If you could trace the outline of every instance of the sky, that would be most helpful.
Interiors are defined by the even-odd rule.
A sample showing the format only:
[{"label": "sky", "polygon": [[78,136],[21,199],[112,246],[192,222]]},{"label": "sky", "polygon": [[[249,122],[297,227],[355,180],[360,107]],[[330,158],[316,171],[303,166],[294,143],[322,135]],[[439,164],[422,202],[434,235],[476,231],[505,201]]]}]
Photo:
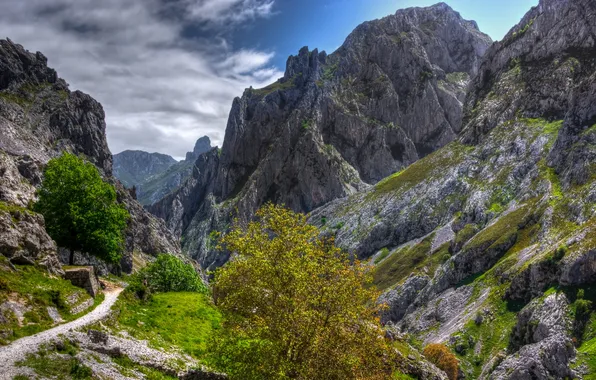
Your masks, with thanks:
[{"label": "sky", "polygon": [[[297,53],[302,46],[332,52],[340,46],[351,31],[360,23],[392,14],[399,9],[414,6],[430,6],[438,1],[413,0],[100,0],[0,0],[0,38],[7,37],[31,51],[40,51],[48,57],[49,65],[75,89],[88,93],[101,102],[106,112],[108,144],[113,154],[128,149],[165,153],[181,160],[200,136],[208,135],[214,144],[221,146],[232,100],[250,86],[260,88],[282,77],[288,55]],[[480,30],[499,41],[539,0],[451,0],[446,2],[466,19],[477,20]]]}]

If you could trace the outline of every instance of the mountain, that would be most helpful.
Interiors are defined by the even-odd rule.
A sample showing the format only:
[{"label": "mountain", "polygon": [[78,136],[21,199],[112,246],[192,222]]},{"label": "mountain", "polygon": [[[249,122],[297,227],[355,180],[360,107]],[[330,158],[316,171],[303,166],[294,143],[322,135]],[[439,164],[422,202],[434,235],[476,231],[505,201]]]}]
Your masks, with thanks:
[{"label": "mountain", "polygon": [[199,155],[212,149],[210,138],[204,135],[196,141],[193,151],[187,152],[185,160],[179,162],[170,156],[158,153],[149,153],[142,151],[125,151],[114,155],[114,176],[120,180],[126,187],[131,188],[135,185],[137,198],[142,205],[151,205],[178,188],[191,175],[195,162]]},{"label": "mountain", "polygon": [[128,188],[132,188],[133,186],[137,186],[147,178],[154,175],[162,173],[178,162],[173,157],[159,153],[148,153],[143,151],[133,150],[126,150],[113,156],[113,175],[117,178]]},{"label": "mountain", "polygon": [[213,150],[199,157],[191,179],[178,190],[150,207],[150,211],[166,220],[169,227],[184,238],[184,248],[205,267],[219,266],[227,260],[227,255],[216,252],[209,236],[211,230],[224,230],[236,215],[243,220],[250,219],[258,207],[268,201],[283,203],[297,211],[308,212],[331,201],[363,190],[386,176],[396,172],[452,141],[460,130],[465,89],[471,77],[477,73],[481,58],[491,42],[489,37],[479,31],[475,23],[464,19],[444,3],[430,7],[402,10],[393,15],[360,25],[332,55],[303,47],[297,56],[289,57],[284,77],[262,89],[248,89],[233,102],[221,152]]},{"label": "mountain", "polygon": [[469,378],[517,379],[575,378],[593,370],[595,336],[585,304],[594,301],[593,287],[596,279],[596,113],[595,56],[596,5],[590,0],[542,0],[502,40],[490,46],[467,94],[461,131],[456,140],[365,191],[333,202],[311,213],[310,221],[335,236],[336,243],[360,258],[376,263],[375,283],[386,290],[381,300],[390,305],[382,319],[419,342],[445,342],[457,351],[465,374]]},{"label": "mountain", "polygon": [[78,91],[70,91],[66,82],[52,69],[47,67],[47,58],[41,53],[31,53],[9,40],[0,40],[0,252],[14,263],[40,265],[55,273],[61,271],[56,245],[46,233],[43,217],[29,210],[28,206],[35,200],[36,187],[40,185],[45,164],[65,151],[84,156],[98,168],[104,177],[116,186],[118,201],[126,207],[132,216],[126,231],[126,252],[120,266],[126,272],[132,271],[134,254],[180,253],[178,239],[171,234],[163,222],[148,213],[134,200],[129,192],[112,177],[113,160],[106,141],[104,111],[100,104],[88,95]]}]

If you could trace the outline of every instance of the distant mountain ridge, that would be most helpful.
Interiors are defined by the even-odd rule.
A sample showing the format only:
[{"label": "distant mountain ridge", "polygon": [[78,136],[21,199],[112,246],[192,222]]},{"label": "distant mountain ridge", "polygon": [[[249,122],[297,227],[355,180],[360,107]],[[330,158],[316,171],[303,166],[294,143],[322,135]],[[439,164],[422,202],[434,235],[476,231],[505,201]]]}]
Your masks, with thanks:
[{"label": "distant mountain ridge", "polygon": [[120,180],[127,188],[135,187],[137,198],[142,205],[151,205],[179,187],[191,174],[194,163],[200,155],[212,149],[211,142],[208,136],[203,136],[197,140],[192,151],[186,153],[186,160],[178,161],[168,155],[160,153],[150,153],[138,150],[127,150],[113,156],[114,162],[113,166],[114,176]]},{"label": "distant mountain ridge", "polygon": [[126,187],[130,188],[139,184],[149,177],[163,172],[178,162],[171,156],[159,153],[150,153],[138,150],[126,150],[113,156],[113,170],[114,174]]}]

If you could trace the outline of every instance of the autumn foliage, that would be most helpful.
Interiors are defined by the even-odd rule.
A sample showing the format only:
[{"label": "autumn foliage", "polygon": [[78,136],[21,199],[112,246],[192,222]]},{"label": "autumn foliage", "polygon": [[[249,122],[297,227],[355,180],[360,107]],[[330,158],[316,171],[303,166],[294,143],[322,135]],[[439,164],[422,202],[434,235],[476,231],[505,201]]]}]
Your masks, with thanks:
[{"label": "autumn foliage", "polygon": [[233,379],[390,379],[394,359],[388,343],[384,337],[377,317],[380,306],[376,304],[378,292],[368,285],[371,280],[368,266],[352,261],[328,239],[322,239],[317,228],[308,224],[304,215],[294,213],[282,207],[269,204],[257,212],[257,220],[244,226],[238,224],[221,239],[221,245],[237,255],[226,265],[216,272],[214,284],[214,297],[218,306],[225,316],[224,331],[213,353],[218,366]]},{"label": "autumn foliage", "polygon": [[423,353],[428,360],[446,373],[450,380],[455,380],[458,378],[459,366],[458,360],[455,356],[446,346],[442,344],[435,344],[430,344],[425,347]]}]

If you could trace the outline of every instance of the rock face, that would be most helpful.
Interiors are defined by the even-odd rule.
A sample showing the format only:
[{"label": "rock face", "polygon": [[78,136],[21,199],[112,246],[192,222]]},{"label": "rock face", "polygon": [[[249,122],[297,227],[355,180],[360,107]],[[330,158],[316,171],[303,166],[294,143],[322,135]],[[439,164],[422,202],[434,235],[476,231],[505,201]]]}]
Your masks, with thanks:
[{"label": "rock face", "polygon": [[[470,86],[464,107],[463,124],[456,140],[365,191],[334,201],[312,212],[310,220],[335,238],[337,244],[362,259],[377,257],[383,247],[391,253],[377,264],[375,280],[387,290],[381,300],[390,306],[383,318],[424,342],[444,342],[458,352],[465,375],[473,378],[541,379],[575,377],[570,363],[577,353],[573,343],[595,337],[582,331],[566,329],[568,302],[562,293],[542,296],[549,287],[558,285],[582,288],[591,286],[596,280],[596,144],[596,99],[595,80],[596,8],[590,0],[542,0],[502,40],[489,47]],[[579,352],[593,353],[587,345],[579,347]],[[534,299],[531,303],[518,313],[519,308]]]},{"label": "rock face", "polygon": [[553,294],[543,299],[537,300],[524,308],[518,315],[517,323],[512,332],[512,339],[515,347],[521,347],[517,352],[506,359],[497,367],[491,375],[490,379],[525,379],[576,378],[577,374],[569,368],[568,364],[575,355],[575,350],[571,341],[567,334],[567,330],[571,327],[571,322],[568,317],[568,303],[564,295],[557,295]]},{"label": "rock face", "polygon": [[[42,53],[31,53],[9,40],[0,40],[0,230],[0,252],[16,262],[40,264],[57,273],[61,271],[55,244],[45,232],[43,216],[34,214],[26,209],[35,199],[35,188],[41,184],[44,166],[49,160],[65,151],[84,156],[98,167],[107,180],[112,178],[112,156],[106,143],[104,111],[99,103],[89,96],[79,91],[70,91],[66,82],[58,77],[55,71],[47,66],[47,60]],[[179,253],[179,246],[176,238],[168,231],[163,222],[153,217],[143,209],[123,187],[118,189],[119,201],[126,205],[132,217],[127,230],[127,251],[123,258],[122,268],[129,271],[132,267],[132,252],[145,252],[149,254],[160,252]]]},{"label": "rock face", "polygon": [[114,174],[128,189],[135,185],[137,198],[142,205],[150,205],[158,201],[179,187],[191,176],[196,159],[203,153],[212,149],[209,137],[205,136],[198,139],[192,152],[187,152],[185,160],[177,162],[172,157],[156,153],[148,153],[140,151],[127,151],[114,155]]},{"label": "rock face", "polygon": [[288,59],[284,77],[264,89],[248,89],[233,102],[221,153],[212,151],[199,157],[191,178],[178,190],[150,208],[153,213],[165,219],[171,228],[184,236],[186,250],[206,268],[221,265],[228,257],[214,253],[209,237],[211,230],[224,230],[234,216],[248,220],[260,205],[268,201],[283,203],[297,211],[309,211],[330,201],[356,192],[399,170],[453,140],[460,129],[465,89],[470,77],[478,71],[480,59],[491,42],[488,36],[481,33],[474,22],[465,20],[444,3],[432,7],[407,9],[382,19],[362,24],[348,37],[343,45],[331,55],[304,47],[299,54]]}]

